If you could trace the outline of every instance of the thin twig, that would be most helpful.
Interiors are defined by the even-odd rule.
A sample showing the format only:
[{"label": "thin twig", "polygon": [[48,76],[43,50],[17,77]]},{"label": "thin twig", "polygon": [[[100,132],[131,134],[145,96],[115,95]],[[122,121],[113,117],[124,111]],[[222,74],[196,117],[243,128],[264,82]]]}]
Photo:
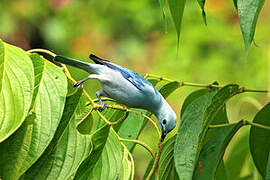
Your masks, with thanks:
[{"label": "thin twig", "polygon": [[260,124],[252,122],[246,121],[244,121],[244,125],[249,125],[254,126],[260,128],[267,129],[265,130],[270,130],[270,127],[268,126],[267,126]]},{"label": "thin twig", "polygon": [[[242,126],[246,126],[249,125],[261,128],[268,130],[270,130],[270,126],[266,126],[261,124],[256,123],[245,120],[243,120]],[[211,125],[207,128],[211,129],[214,128],[226,127],[234,124],[238,124],[236,123],[228,123],[226,124]]]},{"label": "thin twig", "polygon": [[[177,81],[179,83],[179,87],[184,86],[200,87],[211,88],[221,88],[225,86],[221,85],[207,84],[193,83],[185,82],[181,81]],[[269,93],[269,90],[262,90],[252,89],[248,89],[244,87],[243,87],[241,88],[240,88],[238,93],[249,92],[265,93]],[[150,74],[146,74],[145,77],[148,78],[153,78],[166,81],[171,82],[175,81],[176,80],[173,80],[159,76],[154,75]]]},{"label": "thin twig", "polygon": [[157,155],[155,157],[153,166],[146,179],[147,180],[151,180],[152,176],[154,175],[155,171],[158,167],[158,165],[162,149],[162,139],[161,137],[159,142]]},{"label": "thin twig", "polygon": [[147,145],[144,143],[138,140],[130,139],[125,139],[120,137],[120,139],[119,137],[120,141],[132,142],[136,144],[138,144],[145,148],[152,156],[154,159],[155,157],[155,156],[152,149]]}]

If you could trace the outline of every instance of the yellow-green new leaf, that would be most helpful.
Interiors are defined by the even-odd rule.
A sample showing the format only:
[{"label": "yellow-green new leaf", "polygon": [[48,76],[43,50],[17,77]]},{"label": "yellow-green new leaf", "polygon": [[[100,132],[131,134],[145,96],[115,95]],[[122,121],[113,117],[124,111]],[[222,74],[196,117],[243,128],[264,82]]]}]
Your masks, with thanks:
[{"label": "yellow-green new leaf", "polygon": [[6,139],[19,128],[25,119],[28,114],[32,99],[34,87],[34,71],[33,66],[31,60],[23,50],[21,49],[3,42],[0,39],[0,143]]},{"label": "yellow-green new leaf", "polygon": [[35,87],[31,111],[30,112],[22,126],[9,138],[0,145],[0,176],[4,179],[16,179],[20,177],[41,155],[49,144],[53,137],[61,118],[64,107],[66,94],[67,90],[66,85],[66,78],[63,72],[59,68],[43,59],[38,54],[34,54],[30,56],[33,62],[35,75]]},{"label": "yellow-green new leaf", "polygon": [[129,153],[127,149],[125,148],[124,147],[123,158],[122,163],[122,167],[120,171],[119,178],[118,176],[119,180],[129,180],[131,178],[132,168],[132,163],[129,159]]},{"label": "yellow-green new leaf", "polygon": [[88,155],[91,150],[91,146],[90,135],[83,135],[78,132],[76,128],[76,121],[75,119],[76,113],[75,109],[81,108],[80,107],[79,101],[82,93],[82,89],[79,89],[74,95],[66,97],[66,102],[63,115],[52,140],[46,150],[34,165],[31,166],[21,179],[29,180],[30,179],[40,179],[38,180],[47,179],[51,179],[58,180],[67,179],[74,175],[74,174],[81,163]]}]

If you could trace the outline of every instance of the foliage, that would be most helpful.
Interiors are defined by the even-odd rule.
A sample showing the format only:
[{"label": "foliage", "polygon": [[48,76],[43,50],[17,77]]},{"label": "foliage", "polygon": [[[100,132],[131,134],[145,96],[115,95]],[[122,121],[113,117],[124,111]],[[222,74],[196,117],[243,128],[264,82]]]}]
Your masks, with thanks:
[{"label": "foliage", "polygon": [[[113,102],[109,102],[112,106],[100,114],[93,105],[85,106],[91,101],[84,89],[72,89],[72,78],[65,67],[59,67],[49,62],[50,56],[42,54],[45,58],[36,54],[31,54],[16,47],[0,41],[0,179],[124,179],[134,179],[134,168],[138,168],[133,159],[135,146],[143,145],[153,156],[143,178],[149,178],[149,173],[154,167],[154,159],[159,159],[158,169],[151,179],[213,179],[270,178],[269,133],[269,103],[258,111],[252,123],[244,119],[227,116],[226,104],[234,96],[239,100],[240,93],[245,91],[236,85],[219,86],[203,85],[204,89],[189,93],[181,108],[181,124],[176,128],[177,134],[170,133],[163,145],[160,157],[154,154],[152,149],[143,142],[139,141],[149,120],[150,112],[136,109],[126,109]],[[170,12],[177,35],[177,46],[179,46],[181,33],[181,39],[186,45],[181,47],[181,57],[179,61],[169,61],[176,58],[172,51],[174,38],[167,34],[164,41],[155,31],[161,27],[156,2],[150,1],[107,1],[100,4],[96,1],[62,1],[73,6],[54,4],[59,1],[22,1],[21,3],[3,0],[0,6],[0,34],[3,38],[15,36],[19,39],[28,40],[31,46],[45,46],[63,54],[72,54],[78,56],[84,56],[91,49],[105,54],[109,52],[120,59],[136,59],[149,60],[149,57],[141,54],[151,54],[150,59],[155,59],[159,66],[149,61],[149,66],[159,72],[161,68],[174,78],[205,80],[222,79],[219,72],[225,72],[227,81],[233,80],[245,84],[265,85],[265,70],[256,71],[262,67],[261,49],[250,57],[257,60],[249,63],[250,70],[240,72],[242,64],[238,61],[242,56],[236,43],[237,39],[233,33],[234,12],[221,13],[230,26],[220,23],[218,18],[212,18],[204,0],[198,0],[193,2],[182,0],[159,0],[166,31],[172,27],[167,23]],[[244,47],[246,55],[254,37],[257,21],[265,0],[233,0],[237,13],[244,41]],[[188,84],[149,76],[150,80],[160,91],[162,95],[166,98],[177,89]],[[207,31],[199,25],[195,9],[191,6],[198,2],[205,25],[211,24]],[[237,143],[233,137],[243,129],[247,130]],[[151,144],[158,144],[153,140],[155,135],[151,132]],[[216,72],[208,71],[208,66],[213,66]],[[269,36],[266,29],[261,39]],[[175,100],[179,101],[179,95],[174,93]],[[250,130],[244,129],[245,125],[251,125]],[[90,94],[96,91],[92,85]],[[248,174],[242,174],[248,168]],[[29,31],[34,35],[29,38]],[[149,69],[143,65],[145,72]],[[241,78],[251,74],[249,78]],[[68,31],[73,24],[72,31]],[[230,143],[233,147],[227,148]]]},{"label": "foliage", "polygon": [[[149,179],[152,175],[150,169],[154,170],[154,163],[159,161],[159,172],[151,178],[170,179],[226,179],[226,161],[224,161],[224,154],[228,145],[235,134],[244,126],[251,125],[250,134],[250,149],[254,164],[263,178],[269,177],[269,143],[268,138],[270,130],[269,123],[269,103],[256,114],[253,123],[242,119],[235,123],[230,123],[226,110],[226,103],[230,98],[245,92],[259,92],[256,90],[246,89],[234,84],[230,84],[226,86],[213,85],[203,85],[173,81],[163,78],[147,75],[150,81],[157,86],[162,95],[166,98],[177,89],[183,86],[197,86],[205,88],[191,93],[184,102],[181,113],[181,123],[178,129],[178,133],[165,141],[160,155],[154,155],[153,150],[144,143],[137,140],[143,129],[149,120],[149,112],[126,108],[116,104],[111,104],[106,111],[101,113],[94,107],[99,107],[88,95],[83,87],[71,92],[67,85],[73,80],[65,66],[60,67],[56,65],[35,53],[26,52],[16,47],[0,41],[1,87],[1,135],[0,152],[0,178],[5,179],[84,179],[134,179],[134,161],[132,155],[135,143],[144,146],[153,156],[153,160],[150,164],[145,176]],[[161,80],[169,82],[159,86]],[[25,99],[16,97],[29,97],[27,104]],[[16,106],[20,110],[13,110]],[[19,76],[22,81],[17,81]]]},{"label": "foliage", "polygon": [[[234,0],[233,2],[238,13],[240,26],[241,28],[245,46],[245,53],[247,54],[250,45],[254,38],[255,30],[259,14],[261,10],[264,3],[264,0]],[[179,45],[180,32],[181,26],[184,10],[186,4],[186,0],[168,0],[168,2],[175,27],[177,33],[178,43]],[[204,5],[205,7],[205,0],[197,0],[198,3],[202,10],[202,15],[205,25],[207,24],[206,21],[206,15]],[[160,1],[160,5],[163,13],[164,15],[164,1]],[[166,21],[165,17],[163,21]]]}]

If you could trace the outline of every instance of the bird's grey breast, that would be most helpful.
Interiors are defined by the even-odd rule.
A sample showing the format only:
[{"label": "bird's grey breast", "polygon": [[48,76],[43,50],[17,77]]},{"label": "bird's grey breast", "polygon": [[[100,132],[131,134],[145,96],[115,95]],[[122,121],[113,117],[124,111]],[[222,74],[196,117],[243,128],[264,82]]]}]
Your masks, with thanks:
[{"label": "bird's grey breast", "polygon": [[130,107],[135,107],[139,108],[148,109],[153,107],[153,104],[158,103],[158,100],[156,95],[156,91],[154,87],[150,85],[146,84],[142,87],[144,88],[139,89],[135,86],[127,79],[125,79],[121,73],[121,72],[108,68],[106,68],[105,72],[102,73],[102,75],[107,77],[104,79],[110,79],[107,81],[100,81],[101,86],[104,91],[108,94],[110,98],[114,99],[120,103],[126,105]]}]

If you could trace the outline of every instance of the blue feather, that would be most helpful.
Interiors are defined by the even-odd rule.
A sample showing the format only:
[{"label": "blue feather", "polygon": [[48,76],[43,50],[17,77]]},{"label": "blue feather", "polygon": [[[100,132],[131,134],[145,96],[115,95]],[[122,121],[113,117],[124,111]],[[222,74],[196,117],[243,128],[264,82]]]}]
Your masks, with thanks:
[{"label": "blue feather", "polygon": [[97,64],[101,64],[106,66],[110,68],[120,72],[122,76],[135,86],[137,88],[140,90],[142,90],[146,83],[147,84],[151,86],[152,86],[152,84],[142,76],[133,71],[130,70],[122,67],[113,63],[110,62],[110,61],[102,59],[92,54],[88,57],[91,59]]}]

